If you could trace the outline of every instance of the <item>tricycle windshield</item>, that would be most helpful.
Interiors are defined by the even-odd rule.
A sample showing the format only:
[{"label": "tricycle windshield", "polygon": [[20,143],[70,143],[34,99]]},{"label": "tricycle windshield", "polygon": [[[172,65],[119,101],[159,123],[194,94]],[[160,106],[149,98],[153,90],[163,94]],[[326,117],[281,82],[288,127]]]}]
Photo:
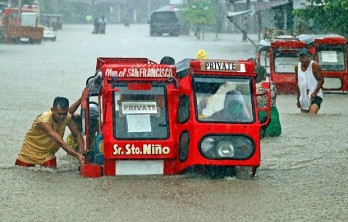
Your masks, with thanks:
[{"label": "tricycle windshield", "polygon": [[275,73],[287,73],[292,74],[294,73],[295,65],[299,63],[298,57],[296,53],[298,52],[296,51],[292,51],[294,52],[275,52],[274,57],[274,61]]},{"label": "tricycle windshield", "polygon": [[344,53],[344,49],[345,48],[341,47],[325,46],[327,47],[319,47],[317,51],[318,59],[318,61],[322,70],[338,71],[341,70],[341,71],[346,69],[345,64]]},{"label": "tricycle windshield", "polygon": [[151,89],[145,90],[132,90],[128,89],[127,85],[116,85],[114,86],[120,90],[114,93],[114,119],[113,123],[114,127],[114,135],[116,139],[164,139],[169,137],[169,133],[167,113],[167,108],[165,94],[165,85],[151,86]]},{"label": "tricycle windshield", "polygon": [[203,122],[240,123],[250,123],[254,121],[253,103],[252,103],[251,78],[249,77],[212,77],[198,76],[200,77],[195,77],[193,82],[194,86],[195,104],[198,121]]}]

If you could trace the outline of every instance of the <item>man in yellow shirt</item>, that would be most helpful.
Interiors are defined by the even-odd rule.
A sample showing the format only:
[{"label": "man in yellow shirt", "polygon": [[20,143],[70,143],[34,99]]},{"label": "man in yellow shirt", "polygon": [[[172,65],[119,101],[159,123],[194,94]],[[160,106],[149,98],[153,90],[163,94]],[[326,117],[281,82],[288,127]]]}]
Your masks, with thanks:
[{"label": "man in yellow shirt", "polygon": [[[69,100],[63,97],[56,97],[53,102],[53,106],[50,111],[42,113],[36,117],[31,127],[25,136],[21,150],[16,160],[15,165],[23,166],[27,167],[37,165],[41,165],[45,167],[56,168],[56,159],[55,154],[61,147],[68,153],[78,159],[80,165],[84,165],[85,159],[82,153],[84,150],[84,143],[83,138],[75,123],[71,119],[71,114],[68,113],[69,107]],[[77,139],[79,150],[78,153],[64,141],[63,138],[66,126],[68,126],[70,130]]]}]

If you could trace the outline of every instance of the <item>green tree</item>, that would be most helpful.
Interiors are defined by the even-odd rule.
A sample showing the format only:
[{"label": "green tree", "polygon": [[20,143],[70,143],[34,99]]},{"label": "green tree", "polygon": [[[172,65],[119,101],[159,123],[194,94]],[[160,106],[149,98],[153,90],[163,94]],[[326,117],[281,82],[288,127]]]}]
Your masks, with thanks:
[{"label": "green tree", "polygon": [[200,39],[201,32],[204,39],[204,27],[207,26],[217,25],[217,24],[219,17],[218,8],[214,1],[210,0],[199,0],[201,1],[197,1],[189,3],[184,7],[184,13],[183,13],[185,21],[191,24],[195,25],[195,36],[199,39]]},{"label": "green tree", "polygon": [[294,14],[298,17],[300,21],[313,21],[313,25],[310,28],[309,32],[332,33],[336,33],[348,37],[348,0],[308,0],[308,2],[318,4],[315,6],[310,6],[303,10],[294,10]]}]

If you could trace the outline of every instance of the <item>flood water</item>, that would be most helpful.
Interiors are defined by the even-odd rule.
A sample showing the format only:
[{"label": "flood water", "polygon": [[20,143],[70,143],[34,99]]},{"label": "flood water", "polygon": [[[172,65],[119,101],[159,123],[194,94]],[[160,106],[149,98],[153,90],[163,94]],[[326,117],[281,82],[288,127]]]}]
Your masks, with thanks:
[{"label": "flood water", "polygon": [[[348,94],[325,94],[323,103],[318,115],[300,114],[296,106],[296,97],[292,95],[279,95],[277,101],[283,132],[279,138],[264,138],[261,143],[262,155],[261,164],[254,178],[250,177],[248,169],[241,169],[236,177],[230,177],[220,180],[213,180],[205,176],[192,174],[169,176],[138,176],[104,177],[93,179],[79,177],[77,161],[62,151],[57,152],[58,169],[26,168],[14,166],[14,162],[20,149],[25,134],[36,115],[51,108],[53,99],[57,96],[66,96],[72,103],[80,96],[87,78],[95,73],[96,57],[145,57],[158,62],[165,54],[175,58],[177,62],[185,58],[194,58],[199,49],[205,49],[209,58],[219,59],[246,59],[254,56],[254,48],[250,43],[241,41],[242,34],[220,34],[216,40],[215,34],[205,34],[205,40],[196,40],[193,36],[171,37],[149,37],[149,25],[132,25],[128,28],[118,25],[107,25],[106,35],[91,35],[92,25],[66,25],[58,33],[56,42],[44,42],[39,45],[0,45],[0,117],[0,138],[1,144],[0,167],[0,221],[197,221],[348,221],[348,175],[347,171],[348,147],[347,125],[348,119]],[[251,37],[257,40],[257,35]]]}]

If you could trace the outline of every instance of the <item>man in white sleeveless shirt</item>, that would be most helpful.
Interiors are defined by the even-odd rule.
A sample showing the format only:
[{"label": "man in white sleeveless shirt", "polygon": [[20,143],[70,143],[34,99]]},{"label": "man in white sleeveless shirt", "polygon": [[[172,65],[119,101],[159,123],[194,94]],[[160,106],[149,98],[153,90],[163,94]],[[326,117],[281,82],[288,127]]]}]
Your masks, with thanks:
[{"label": "man in white sleeveless shirt", "polygon": [[309,53],[307,49],[304,48],[299,50],[298,56],[299,58],[299,63],[295,67],[295,71],[297,90],[297,107],[300,108],[302,113],[317,114],[320,108],[323,98],[322,86],[324,82],[324,77],[321,69],[319,64],[310,58]]}]

